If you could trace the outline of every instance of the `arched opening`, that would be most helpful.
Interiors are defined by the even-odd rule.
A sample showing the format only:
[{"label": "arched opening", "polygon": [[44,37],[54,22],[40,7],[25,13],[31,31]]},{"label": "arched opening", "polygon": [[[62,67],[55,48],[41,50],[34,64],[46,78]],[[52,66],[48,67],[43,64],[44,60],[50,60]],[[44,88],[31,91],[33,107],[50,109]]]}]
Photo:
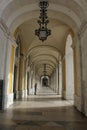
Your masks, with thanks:
[{"label": "arched opening", "polygon": [[49,85],[49,77],[47,76],[43,77],[45,76],[42,76],[41,81],[43,83],[41,83],[43,87],[48,87]]}]

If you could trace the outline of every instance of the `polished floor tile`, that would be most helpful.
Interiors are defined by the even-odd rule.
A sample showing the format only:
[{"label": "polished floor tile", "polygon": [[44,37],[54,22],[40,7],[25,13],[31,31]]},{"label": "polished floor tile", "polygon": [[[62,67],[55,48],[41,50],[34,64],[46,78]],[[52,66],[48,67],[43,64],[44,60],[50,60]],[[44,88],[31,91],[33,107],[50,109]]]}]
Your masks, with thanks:
[{"label": "polished floor tile", "polygon": [[38,93],[40,94],[35,95],[37,96],[31,95],[27,98],[22,100],[15,101],[13,105],[10,106],[6,111],[0,112],[0,130],[84,130],[82,129],[87,130],[87,119],[84,115],[79,112],[74,108],[73,103],[72,101],[61,100],[60,96],[53,94],[51,90],[48,92],[52,94],[47,95],[47,92],[44,96],[41,90],[42,96],[39,91]]}]

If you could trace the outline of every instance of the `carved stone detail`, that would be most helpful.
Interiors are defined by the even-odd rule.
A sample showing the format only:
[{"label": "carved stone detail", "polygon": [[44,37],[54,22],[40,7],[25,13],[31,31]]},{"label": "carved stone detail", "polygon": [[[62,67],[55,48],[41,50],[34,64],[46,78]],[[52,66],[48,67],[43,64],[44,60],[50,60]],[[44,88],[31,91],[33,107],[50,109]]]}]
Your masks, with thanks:
[{"label": "carved stone detail", "polygon": [[16,48],[17,44],[16,46],[16,40],[15,39],[12,35],[7,26],[3,20],[4,19],[0,18],[0,27],[6,37],[12,41],[12,44],[13,42]]}]

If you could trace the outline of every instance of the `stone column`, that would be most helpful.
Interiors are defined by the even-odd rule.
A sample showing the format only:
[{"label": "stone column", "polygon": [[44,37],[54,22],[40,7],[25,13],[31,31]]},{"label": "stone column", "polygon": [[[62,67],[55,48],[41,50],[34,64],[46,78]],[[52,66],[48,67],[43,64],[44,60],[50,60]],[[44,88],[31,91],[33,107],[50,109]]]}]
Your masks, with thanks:
[{"label": "stone column", "polygon": [[53,76],[53,89],[55,93],[55,85],[56,87],[55,83],[56,85],[55,78],[55,71],[54,69]]},{"label": "stone column", "polygon": [[29,67],[29,94],[31,94],[31,80],[32,76],[31,71],[31,67]]},{"label": "stone column", "polygon": [[66,99],[66,76],[65,63],[65,56],[62,60],[62,98],[65,99]]},{"label": "stone column", "polygon": [[79,91],[81,91],[81,110],[87,117],[87,23],[84,23],[81,27],[81,29],[79,33],[80,39],[79,38],[80,42],[80,51],[81,63],[81,67],[80,65],[81,69],[81,87]]},{"label": "stone column", "polygon": [[56,81],[58,80],[56,76],[59,76],[55,74],[58,74],[56,73],[56,69],[55,67],[54,74],[54,89],[55,87],[54,91],[56,94],[57,90],[58,84]]},{"label": "stone column", "polygon": [[59,94],[59,65],[57,63],[56,68],[56,93]]},{"label": "stone column", "polygon": [[[14,97],[13,92],[13,75],[12,77],[13,71],[13,62],[11,66],[11,49],[12,45],[9,39],[7,41],[6,51],[5,60],[6,60],[4,64],[5,66],[4,82],[4,108],[8,108],[10,104],[11,105],[13,102],[13,95]],[[10,67],[12,67],[12,73],[10,77],[10,74]]]},{"label": "stone column", "polygon": [[73,63],[73,51],[68,52],[70,53],[66,53],[66,58],[65,56],[66,62],[66,99],[69,100],[73,100],[74,98],[74,76]]},{"label": "stone column", "polygon": [[59,83],[58,81],[59,89],[59,95],[63,94],[62,93],[62,65],[60,60],[59,65]]},{"label": "stone column", "polygon": [[82,87],[82,56],[81,45],[81,41],[80,37],[77,36],[74,40],[73,38],[73,43],[74,57],[74,83],[75,87],[74,85],[75,90],[74,103],[76,107],[79,111],[82,111],[82,89],[81,91]]},{"label": "stone column", "polygon": [[[13,38],[10,34],[8,29],[5,24],[3,20],[0,19],[0,80],[4,81],[3,82],[3,93],[2,91],[3,96],[2,105],[2,109],[5,109],[9,107],[9,104],[10,106],[13,102],[13,81],[14,65],[14,54],[16,46],[16,44]],[[13,47],[13,51],[12,49]]]},{"label": "stone column", "polygon": [[[19,78],[19,59],[18,61],[18,65],[16,67],[16,73],[15,77],[16,79],[16,83],[13,84],[16,85],[14,86],[15,88],[14,89],[15,99],[17,99],[18,88]],[[15,80],[13,81],[15,82]]]},{"label": "stone column", "polygon": [[27,83],[26,85],[27,77],[27,61],[25,57],[24,59],[24,97],[27,97]]},{"label": "stone column", "polygon": [[51,76],[51,81],[50,85],[52,86],[50,86],[53,91],[54,83],[54,76],[53,75],[54,71]]},{"label": "stone column", "polygon": [[20,56],[20,63],[19,67],[20,65],[19,74],[19,79],[18,92],[18,97],[19,99],[24,97],[24,81],[25,75],[25,71],[24,67],[25,69],[25,64],[24,55],[22,53]]},{"label": "stone column", "polygon": [[35,74],[36,76],[35,70],[35,66],[34,64],[33,71],[33,88],[34,86],[36,81],[36,77]]}]

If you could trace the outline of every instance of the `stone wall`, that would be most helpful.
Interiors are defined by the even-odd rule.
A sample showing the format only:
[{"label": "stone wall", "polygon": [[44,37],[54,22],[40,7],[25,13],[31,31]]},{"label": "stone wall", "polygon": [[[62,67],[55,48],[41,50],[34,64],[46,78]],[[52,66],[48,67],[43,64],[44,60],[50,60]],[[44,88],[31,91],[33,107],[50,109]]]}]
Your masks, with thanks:
[{"label": "stone wall", "polygon": [[81,105],[82,105],[81,108],[83,113],[87,116],[87,24],[84,24],[84,25],[80,33],[81,47],[81,71],[82,69],[81,77],[82,75],[81,82],[82,80],[81,89],[81,98],[82,96],[81,101],[82,102]]},{"label": "stone wall", "polygon": [[10,62],[11,58],[11,49],[13,45],[15,49],[16,45],[14,39],[11,37],[7,27],[6,28],[5,22],[4,24],[2,20],[0,20],[0,80],[1,78],[4,82],[3,91],[3,109],[7,108],[9,105],[13,103],[13,92],[10,93],[10,87],[11,87],[11,89],[12,91],[13,87],[13,75],[12,78],[12,86],[11,86],[10,85],[10,66],[11,60]]}]

